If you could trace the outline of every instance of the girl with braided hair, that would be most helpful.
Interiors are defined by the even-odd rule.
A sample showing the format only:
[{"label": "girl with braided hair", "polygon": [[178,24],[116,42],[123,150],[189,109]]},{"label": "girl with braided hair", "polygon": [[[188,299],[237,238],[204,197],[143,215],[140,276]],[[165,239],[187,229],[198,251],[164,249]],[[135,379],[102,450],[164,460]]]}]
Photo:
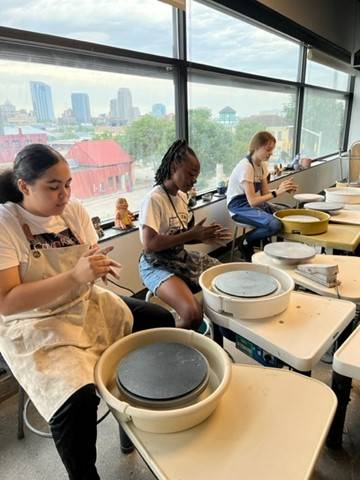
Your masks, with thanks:
[{"label": "girl with braided hair", "polygon": [[205,219],[194,225],[193,213],[188,211],[188,199],[187,194],[195,184],[200,171],[200,163],[194,152],[187,144],[186,140],[178,140],[171,145],[163,158],[160,166],[155,175],[155,186],[145,197],[139,212],[140,236],[144,251],[140,259],[140,275],[147,288],[170,306],[175,309],[179,316],[177,327],[197,329],[203,318],[202,306],[198,303],[193,294],[200,290],[198,280],[201,273],[208,268],[220,262],[203,253],[185,250],[184,245],[190,243],[214,243],[229,240],[229,231],[218,224],[214,223],[205,226]]}]

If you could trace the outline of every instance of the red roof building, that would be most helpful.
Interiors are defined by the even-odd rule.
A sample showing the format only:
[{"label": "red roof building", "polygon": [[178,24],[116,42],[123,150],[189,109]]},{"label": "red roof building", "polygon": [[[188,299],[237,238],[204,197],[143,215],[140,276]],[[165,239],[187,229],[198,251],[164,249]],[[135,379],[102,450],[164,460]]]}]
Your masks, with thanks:
[{"label": "red roof building", "polygon": [[17,134],[0,135],[0,163],[2,164],[7,163],[12,164],[18,152],[24,147],[29,144],[35,143],[46,144],[48,143],[48,137],[46,133],[32,133],[24,134],[20,127]]},{"label": "red roof building", "polygon": [[113,140],[86,140],[74,144],[65,156],[69,163],[72,170],[73,181],[72,182],[72,190],[75,196],[79,198],[87,198],[111,193],[131,191],[133,187],[132,172],[132,167],[133,159],[118,143]]}]

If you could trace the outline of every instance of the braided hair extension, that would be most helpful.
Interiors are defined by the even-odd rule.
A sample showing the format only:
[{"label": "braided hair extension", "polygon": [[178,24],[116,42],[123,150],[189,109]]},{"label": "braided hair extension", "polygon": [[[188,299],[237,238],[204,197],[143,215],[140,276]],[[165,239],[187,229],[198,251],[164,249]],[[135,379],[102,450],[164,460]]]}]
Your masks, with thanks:
[{"label": "braided hair extension", "polygon": [[173,143],[165,154],[157,171],[155,175],[155,185],[161,185],[167,180],[171,178],[171,167],[173,163],[178,164],[182,163],[185,159],[187,154],[190,154],[196,157],[194,152],[187,144],[186,139],[178,139]]}]

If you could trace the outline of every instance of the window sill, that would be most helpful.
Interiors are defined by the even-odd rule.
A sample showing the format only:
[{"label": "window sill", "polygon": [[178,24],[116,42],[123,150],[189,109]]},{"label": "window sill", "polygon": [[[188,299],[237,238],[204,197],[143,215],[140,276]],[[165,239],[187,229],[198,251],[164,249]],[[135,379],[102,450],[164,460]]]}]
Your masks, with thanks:
[{"label": "window sill", "polygon": [[336,160],[338,157],[338,155],[333,155],[328,158],[319,160],[315,160],[312,162],[310,167],[305,169],[299,170],[288,170],[277,176],[273,175],[271,175],[269,183],[271,184],[271,183],[276,181],[280,179],[283,179],[287,177],[291,177],[316,167],[324,164],[330,161]]}]

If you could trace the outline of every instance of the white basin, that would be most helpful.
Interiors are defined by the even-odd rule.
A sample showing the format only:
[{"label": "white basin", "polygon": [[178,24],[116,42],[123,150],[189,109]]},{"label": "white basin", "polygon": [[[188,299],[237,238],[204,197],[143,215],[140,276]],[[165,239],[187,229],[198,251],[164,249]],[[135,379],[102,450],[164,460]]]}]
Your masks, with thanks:
[{"label": "white basin", "polygon": [[[171,433],[188,429],[205,420],[214,410],[229,384],[231,376],[231,366],[229,358],[223,349],[212,340],[193,331],[173,328],[157,328],[138,332],[120,339],[103,352],[95,368],[95,382],[101,396],[109,406],[115,416],[124,421],[132,421],[136,427],[142,430],[154,433]],[[162,410],[134,406],[123,399],[116,385],[116,368],[121,359],[130,352],[142,346],[156,342],[174,342],[183,343],[200,351],[208,360],[210,377],[208,386],[192,403],[182,407],[170,408]]]},{"label": "white basin", "polygon": [[[291,292],[294,288],[294,282],[291,276],[280,269],[271,266],[241,262],[233,262],[214,266],[206,270],[200,277],[199,282],[203,292],[203,297],[205,312],[208,306],[216,312],[230,314],[237,318],[244,319],[258,319],[271,316],[276,315],[284,311],[288,306]],[[255,298],[241,298],[228,295],[224,293],[220,294],[214,287],[214,278],[223,273],[238,270],[244,270],[260,272],[270,275],[279,282],[280,288],[272,295]]]}]

